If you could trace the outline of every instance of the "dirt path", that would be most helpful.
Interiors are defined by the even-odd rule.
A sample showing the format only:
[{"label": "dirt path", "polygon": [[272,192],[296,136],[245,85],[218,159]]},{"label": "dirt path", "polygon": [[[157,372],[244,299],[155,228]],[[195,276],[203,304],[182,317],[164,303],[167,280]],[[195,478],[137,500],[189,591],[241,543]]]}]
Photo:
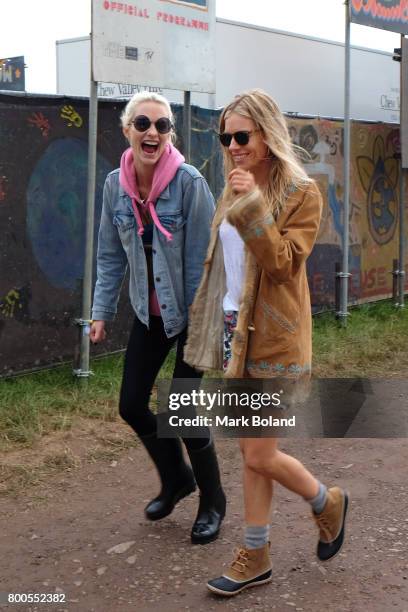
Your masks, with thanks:
[{"label": "dirt path", "polygon": [[[280,487],[276,488],[271,535],[274,576],[272,583],[246,592],[233,599],[218,599],[205,590],[205,579],[219,575],[223,562],[230,560],[232,547],[240,543],[242,528],[240,460],[235,441],[223,440],[218,443],[229,506],[221,537],[217,542],[203,547],[192,547],[189,542],[189,532],[197,504],[196,494],[180,503],[171,517],[154,524],[144,521],[143,507],[157,487],[156,479],[142,447],[131,447],[108,459],[80,460],[67,470],[55,474],[13,497],[4,497],[0,503],[0,592],[66,593],[66,604],[4,606],[0,609],[32,611],[107,612],[205,610],[267,611],[272,610],[374,612],[396,611],[408,612],[408,445],[407,440],[288,440],[284,447],[301,459],[326,483],[339,483],[349,489],[352,499],[347,541],[342,553],[329,564],[321,565],[315,559],[316,532],[306,504]],[[91,442],[89,435],[71,437],[72,454],[84,452]],[[115,552],[110,549],[122,544]]]}]

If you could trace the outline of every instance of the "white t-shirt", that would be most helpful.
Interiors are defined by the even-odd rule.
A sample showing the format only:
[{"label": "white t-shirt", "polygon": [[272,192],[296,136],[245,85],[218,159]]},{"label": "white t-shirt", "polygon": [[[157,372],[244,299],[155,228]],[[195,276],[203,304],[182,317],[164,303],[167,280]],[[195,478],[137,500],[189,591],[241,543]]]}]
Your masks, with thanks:
[{"label": "white t-shirt", "polygon": [[224,297],[223,302],[223,308],[224,312],[229,310],[238,311],[239,305],[244,279],[244,264],[245,258],[244,243],[235,227],[230,224],[224,219],[219,228],[219,234],[222,244],[226,277],[227,292]]}]

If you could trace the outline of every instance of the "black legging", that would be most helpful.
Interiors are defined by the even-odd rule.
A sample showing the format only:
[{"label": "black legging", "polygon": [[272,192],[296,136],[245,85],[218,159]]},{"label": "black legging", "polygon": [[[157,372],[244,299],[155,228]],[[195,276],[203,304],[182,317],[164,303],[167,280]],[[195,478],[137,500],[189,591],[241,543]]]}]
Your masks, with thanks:
[{"label": "black legging", "polygon": [[[131,331],[126,352],[120,397],[119,408],[120,415],[134,430],[140,436],[145,436],[157,432],[157,426],[156,417],[149,408],[149,402],[152,389],[158,373],[173,345],[177,342],[177,351],[173,378],[193,378],[200,379],[203,375],[183,361],[183,351],[187,333],[186,329],[179,334],[169,339],[166,335],[161,317],[151,316],[149,324],[149,329],[136,317]],[[197,450],[207,445],[211,434],[208,431],[208,437],[202,438],[183,438],[183,441],[188,449]]]}]

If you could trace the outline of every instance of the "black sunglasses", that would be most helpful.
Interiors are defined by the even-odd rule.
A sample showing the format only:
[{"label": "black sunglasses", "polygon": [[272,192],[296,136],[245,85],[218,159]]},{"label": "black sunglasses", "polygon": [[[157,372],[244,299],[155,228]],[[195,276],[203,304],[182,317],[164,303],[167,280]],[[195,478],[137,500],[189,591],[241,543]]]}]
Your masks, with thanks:
[{"label": "black sunglasses", "polygon": [[251,134],[260,130],[253,130],[251,131],[238,131],[232,134],[225,132],[219,134],[219,138],[221,143],[224,147],[229,147],[232,141],[233,137],[238,145],[242,146],[247,145],[250,139]]},{"label": "black sunglasses", "polygon": [[170,132],[173,127],[172,123],[168,117],[162,117],[153,123],[147,116],[143,115],[139,115],[131,122],[137,131],[142,132],[147,131],[150,127],[152,123],[154,124],[158,133],[162,134],[166,134]]}]

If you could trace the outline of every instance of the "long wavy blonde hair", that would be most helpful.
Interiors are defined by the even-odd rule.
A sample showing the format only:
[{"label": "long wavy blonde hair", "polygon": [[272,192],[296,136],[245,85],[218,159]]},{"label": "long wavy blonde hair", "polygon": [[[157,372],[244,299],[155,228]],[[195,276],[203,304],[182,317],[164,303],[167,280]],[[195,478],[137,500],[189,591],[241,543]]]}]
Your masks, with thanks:
[{"label": "long wavy blonde hair", "polygon": [[[308,176],[303,168],[299,159],[300,154],[307,154],[304,150],[291,142],[289,133],[284,116],[275,102],[267,93],[260,89],[253,89],[236,96],[233,101],[223,109],[220,119],[220,132],[225,132],[225,121],[230,114],[235,113],[252,120],[261,133],[264,141],[268,148],[271,159],[270,171],[267,185],[262,190],[267,203],[276,218],[283,209],[289,191],[293,188],[301,188],[313,181]],[[231,199],[233,195],[227,181],[228,174],[235,166],[228,147],[223,148],[225,187],[221,197],[223,201]]]}]

